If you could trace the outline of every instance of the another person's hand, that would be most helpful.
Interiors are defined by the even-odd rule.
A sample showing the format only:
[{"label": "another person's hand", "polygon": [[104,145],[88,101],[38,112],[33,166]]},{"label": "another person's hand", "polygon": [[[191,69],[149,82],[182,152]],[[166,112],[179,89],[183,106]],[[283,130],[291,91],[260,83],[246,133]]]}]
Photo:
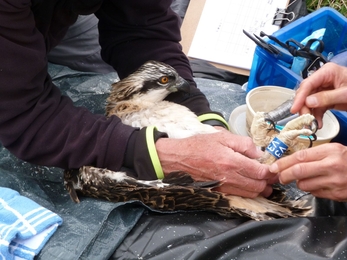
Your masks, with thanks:
[{"label": "another person's hand", "polygon": [[347,68],[332,63],[328,63],[303,81],[297,91],[291,111],[294,114],[300,111],[300,114],[311,113],[315,116],[318,121],[320,129],[322,126],[322,117],[327,109],[347,110]]},{"label": "another person's hand", "polygon": [[250,137],[237,136],[226,130],[223,130],[213,134],[198,135],[183,139],[179,139],[161,138],[156,142],[156,146],[158,154],[164,173],[180,170],[190,173],[195,180],[221,180],[223,183],[219,190],[226,193],[246,197],[255,197],[261,194],[268,197],[272,192],[272,188],[266,181],[273,176],[268,169],[268,165],[261,164],[254,159],[259,158],[263,153],[256,148]]},{"label": "another person's hand", "polygon": [[270,166],[270,171],[279,174],[279,179],[282,184],[287,184],[295,180],[299,189],[306,191],[317,197],[326,198],[339,201],[347,201],[347,147],[337,143],[327,143],[311,148],[299,151],[278,160]]},{"label": "another person's hand", "polygon": [[[289,156],[282,158],[270,166],[270,171],[277,174],[281,183],[286,184],[296,180],[298,188],[311,193],[315,196],[339,201],[343,201],[347,200],[347,166],[346,162],[347,156],[347,147],[336,143],[330,143],[297,152]],[[347,68],[332,63],[328,63],[303,81],[297,91],[291,111],[293,113],[312,113],[318,121],[320,129],[322,126],[322,118],[327,109],[347,110],[347,104],[346,100],[347,94]]]}]

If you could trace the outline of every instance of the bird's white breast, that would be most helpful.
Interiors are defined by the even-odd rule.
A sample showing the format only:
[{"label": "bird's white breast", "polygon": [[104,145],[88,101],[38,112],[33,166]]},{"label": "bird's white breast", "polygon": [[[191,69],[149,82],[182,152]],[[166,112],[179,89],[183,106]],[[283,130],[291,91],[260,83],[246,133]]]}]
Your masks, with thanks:
[{"label": "bird's white breast", "polygon": [[125,114],[124,116],[120,116],[123,123],[136,127],[142,128],[148,126],[155,126],[159,131],[167,133],[170,138],[184,138],[199,134],[214,133],[218,131],[213,127],[209,125],[206,125],[200,122],[195,114],[188,109],[187,107],[170,102],[166,101],[160,101],[156,105],[147,107],[142,104],[143,108],[133,113]]}]

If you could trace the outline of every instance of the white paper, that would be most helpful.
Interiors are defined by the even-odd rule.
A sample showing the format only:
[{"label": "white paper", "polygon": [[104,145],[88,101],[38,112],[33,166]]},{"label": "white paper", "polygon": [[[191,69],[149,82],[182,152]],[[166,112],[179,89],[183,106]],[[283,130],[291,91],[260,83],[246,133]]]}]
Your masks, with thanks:
[{"label": "white paper", "polygon": [[243,29],[252,35],[255,34],[259,36],[260,31],[271,34],[280,28],[277,26],[273,25],[273,19],[278,9],[285,9],[288,0],[206,0],[201,17],[190,48],[188,52],[189,57],[205,60],[222,64],[250,70],[252,63],[254,51],[256,44],[243,33]]}]

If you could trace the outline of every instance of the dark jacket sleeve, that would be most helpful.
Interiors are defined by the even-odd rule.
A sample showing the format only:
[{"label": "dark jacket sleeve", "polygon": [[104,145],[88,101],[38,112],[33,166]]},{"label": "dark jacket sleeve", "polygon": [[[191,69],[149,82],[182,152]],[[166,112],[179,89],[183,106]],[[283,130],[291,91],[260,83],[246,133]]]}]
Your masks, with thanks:
[{"label": "dark jacket sleeve", "polygon": [[181,38],[180,31],[181,20],[179,16],[171,10],[170,6],[172,2],[171,0],[149,0],[145,1],[131,0],[105,0],[99,10],[96,14],[99,19],[99,24],[100,42],[102,49],[102,56],[105,61],[113,66],[121,78],[126,76],[135,70],[148,60],[155,60],[164,62],[174,67],[182,77],[191,82],[191,90],[189,94],[177,92],[171,95],[166,99],[186,106],[196,113],[199,114],[210,112],[209,104],[203,93],[197,88],[193,78],[189,62],[186,56],[182,51],[180,43]]},{"label": "dark jacket sleeve", "polygon": [[[161,168],[149,161],[153,157],[148,148],[143,147],[149,143],[146,138],[154,136],[151,145],[153,151],[155,139],[162,136],[153,131],[140,131],[124,124],[117,117],[107,118],[101,115],[96,115],[81,107],[76,107],[68,97],[62,96],[58,88],[54,86],[47,72],[47,52],[58,43],[66,30],[76,19],[79,9],[84,15],[99,8],[97,0],[72,1],[54,0],[39,1],[22,0],[16,1],[0,0],[0,142],[19,158],[36,164],[66,168],[78,168],[84,165],[90,165],[118,170],[123,166],[133,167],[137,178],[155,178],[159,175],[151,168]],[[187,95],[174,95],[170,97],[173,101],[186,105],[198,114],[210,111],[206,98],[195,86],[189,64],[179,45],[179,19],[169,8],[171,1],[161,0],[140,1],[136,0],[105,0],[99,13],[102,45],[104,58],[110,62],[122,77],[133,71],[146,60],[152,59],[166,62],[176,68],[180,74],[191,82],[191,93]],[[143,168],[137,164],[144,160],[147,166]]]},{"label": "dark jacket sleeve", "polygon": [[[108,119],[103,116],[93,114],[83,107],[75,107],[68,97],[62,96],[58,88],[54,86],[47,72],[47,62],[46,53],[49,45],[47,36],[55,32],[59,33],[64,29],[63,24],[69,14],[65,9],[64,12],[65,16],[55,24],[51,24],[50,31],[40,31],[37,27],[40,23],[44,26],[49,26],[33,15],[32,10],[39,6],[33,6],[30,0],[15,1],[9,0],[0,0],[0,117],[0,142],[19,158],[36,164],[66,168],[77,168],[84,165],[93,165],[117,170],[122,166],[128,140],[136,129],[122,124],[120,120],[115,117]],[[50,9],[46,9],[47,13],[41,18],[50,17]],[[76,17],[71,13],[70,18],[72,22]],[[47,4],[48,1],[39,1]]]}]

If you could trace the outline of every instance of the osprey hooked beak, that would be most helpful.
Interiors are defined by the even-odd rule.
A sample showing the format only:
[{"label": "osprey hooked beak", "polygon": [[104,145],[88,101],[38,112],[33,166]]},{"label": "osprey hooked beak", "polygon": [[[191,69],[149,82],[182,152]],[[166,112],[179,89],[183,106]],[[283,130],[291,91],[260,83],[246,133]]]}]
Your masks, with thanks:
[{"label": "osprey hooked beak", "polygon": [[190,86],[189,82],[184,79],[180,76],[179,77],[176,83],[167,87],[166,89],[170,92],[175,92],[180,91],[188,93],[190,92]]}]

